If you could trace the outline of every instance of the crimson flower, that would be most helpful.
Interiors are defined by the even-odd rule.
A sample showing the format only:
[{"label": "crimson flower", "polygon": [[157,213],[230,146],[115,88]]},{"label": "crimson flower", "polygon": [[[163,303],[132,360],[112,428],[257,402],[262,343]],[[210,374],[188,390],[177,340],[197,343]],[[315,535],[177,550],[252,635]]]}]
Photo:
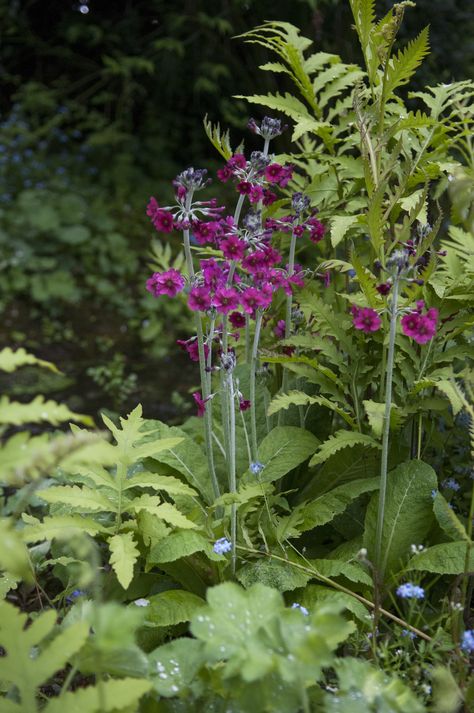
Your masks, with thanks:
[{"label": "crimson flower", "polygon": [[410,337],[419,344],[425,344],[435,336],[438,316],[438,310],[434,308],[430,308],[425,314],[421,314],[425,303],[421,301],[417,303],[417,308],[409,313],[403,316],[401,320],[402,333]]},{"label": "crimson flower", "polygon": [[230,288],[222,287],[217,289],[211,303],[219,313],[226,314],[232,310],[235,310],[239,305],[239,294],[235,288]]},{"label": "crimson flower", "polygon": [[363,331],[367,333],[378,331],[381,325],[381,318],[373,308],[359,308],[353,305],[352,309],[353,319],[353,324],[356,329]]},{"label": "crimson flower", "polygon": [[208,287],[195,287],[190,290],[188,301],[188,305],[191,310],[196,311],[207,311],[211,306],[211,298]]},{"label": "crimson flower", "polygon": [[195,392],[192,394],[198,409],[197,414],[198,418],[204,416],[206,409],[206,403],[209,398],[209,397],[203,400],[201,395],[199,392]]},{"label": "crimson flower", "polygon": [[184,277],[176,269],[172,268],[162,273],[155,273],[146,281],[146,289],[157,298],[160,295],[166,295],[173,297],[178,293],[183,290],[185,283]]}]

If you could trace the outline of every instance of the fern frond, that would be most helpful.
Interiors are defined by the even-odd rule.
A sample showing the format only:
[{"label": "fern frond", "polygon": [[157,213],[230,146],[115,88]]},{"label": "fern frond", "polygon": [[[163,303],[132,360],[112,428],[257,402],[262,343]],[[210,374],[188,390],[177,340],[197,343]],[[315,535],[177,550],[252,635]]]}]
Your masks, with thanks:
[{"label": "fern frond", "polygon": [[428,26],[421,31],[418,37],[411,41],[404,50],[400,50],[396,57],[392,57],[388,62],[385,80],[383,87],[383,94],[385,101],[391,96],[395,89],[407,83],[429,51],[429,43]]},{"label": "fern frond", "polygon": [[323,463],[339,451],[345,448],[350,448],[359,445],[364,445],[368,447],[380,449],[380,444],[370,436],[361,433],[339,430],[326,441],[320,445],[309,463],[310,467]]},{"label": "fern frond", "polygon": [[226,161],[233,155],[233,152],[230,143],[230,139],[229,130],[226,130],[222,135],[219,123],[213,125],[206,114],[203,120],[203,123],[206,134],[212,144]]}]

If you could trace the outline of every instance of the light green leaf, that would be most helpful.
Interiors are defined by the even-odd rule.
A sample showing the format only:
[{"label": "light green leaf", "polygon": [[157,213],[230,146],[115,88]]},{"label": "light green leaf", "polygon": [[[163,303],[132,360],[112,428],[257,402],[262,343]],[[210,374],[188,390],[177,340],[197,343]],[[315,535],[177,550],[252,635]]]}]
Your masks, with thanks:
[{"label": "light green leaf", "polygon": [[61,503],[72,506],[79,511],[89,512],[110,511],[115,512],[116,508],[112,502],[105,496],[103,490],[93,490],[86,487],[72,486],[53,486],[43,490],[38,491],[38,496],[43,500],[49,503]]},{"label": "light green leaf", "polygon": [[93,713],[112,713],[128,708],[127,713],[136,709],[136,705],[142,696],[152,688],[152,683],[146,679],[125,678],[121,680],[114,680],[102,681],[100,686],[91,686],[72,692],[67,692],[59,698],[50,700],[43,712],[45,713]]},{"label": "light green leaf", "polygon": [[[432,546],[413,556],[407,564],[407,570],[426,571],[433,573],[449,575],[458,575],[464,572],[468,543],[464,541],[459,541],[439,544]],[[471,548],[470,556],[470,560],[468,564],[469,571],[474,571],[474,548]]]},{"label": "light green leaf", "polygon": [[286,92],[284,96],[278,93],[276,94],[244,96],[242,95],[235,95],[234,98],[243,99],[250,103],[267,107],[273,110],[281,112],[293,119],[296,122],[312,118],[304,104],[294,96]]},{"label": "light green leaf", "polygon": [[371,578],[358,562],[346,562],[336,559],[316,559],[310,561],[311,566],[319,573],[325,577],[331,578],[342,576],[356,583],[363,583],[370,587],[373,583]]},{"label": "light green leaf", "polygon": [[429,51],[428,27],[425,27],[414,41],[409,42],[405,49],[399,51],[396,57],[392,57],[389,61],[386,74],[386,78],[383,89],[385,98],[388,98],[394,91],[398,87],[407,83]]},{"label": "light green leaf", "polygon": [[[196,491],[191,488],[177,478],[170,476],[164,476],[153,473],[145,472],[140,472],[125,481],[124,489],[129,489],[135,487],[148,487],[158,491],[162,491],[172,495],[196,495]],[[178,442],[178,439],[174,439]]]},{"label": "light green leaf", "polygon": [[[381,403],[370,400],[364,400],[363,403],[368,419],[374,435],[377,438],[381,438],[383,430],[385,409],[385,403]],[[396,404],[391,403],[390,424],[390,430],[395,430],[399,428],[402,421],[402,415],[400,414],[396,405]]]},{"label": "light green leaf", "polygon": [[337,432],[326,441],[322,443],[309,463],[310,467],[324,462],[330,457],[342,449],[352,447],[358,445],[364,445],[368,447],[380,449],[380,444],[371,437],[365,434],[343,430]]},{"label": "light green leaf", "polygon": [[127,511],[138,512],[144,510],[161,518],[166,522],[176,527],[184,529],[188,529],[197,528],[196,524],[187,519],[175,506],[169,503],[161,503],[159,496],[143,495],[133,500],[127,507]]},{"label": "light green leaf", "polygon": [[187,637],[174,640],[159,647],[149,654],[150,668],[151,673],[156,671],[155,677],[153,673],[151,674],[155,689],[161,696],[173,698],[186,693],[196,679],[197,672],[205,660],[202,651],[202,642]]},{"label": "light green leaf", "polygon": [[40,359],[29,353],[24,348],[20,348],[16,350],[6,347],[0,351],[0,370],[7,372],[13,372],[18,368],[25,365],[35,365],[46,368],[56,373],[61,373],[53,363]]},{"label": "light green leaf", "polygon": [[358,216],[350,215],[352,216],[333,216],[331,219],[331,228],[330,232],[331,236],[331,243],[334,248],[343,240],[349,229],[358,223]]},{"label": "light green leaf", "polygon": [[22,579],[30,583],[34,582],[28,551],[22,539],[20,532],[15,531],[11,522],[5,518],[0,520],[0,539],[1,543],[0,552],[0,568],[15,578]]},{"label": "light green leaf", "polygon": [[[308,431],[294,426],[277,426],[262,441],[258,450],[258,458],[265,466],[259,477],[260,482],[270,482],[281,478],[302,463],[313,453],[319,444],[319,440]],[[245,477],[246,481],[255,480],[255,476],[249,473]]]},{"label": "light green leaf", "polygon": [[93,536],[102,533],[108,533],[107,528],[90,518],[81,517],[80,515],[68,515],[45,517],[42,522],[33,518],[27,519],[24,514],[23,519],[27,524],[22,532],[23,540],[30,543],[44,540],[61,539],[68,539],[74,534],[81,531]]},{"label": "light green leaf", "polygon": [[21,425],[29,423],[49,422],[53,425],[58,425],[63,422],[72,421],[82,422],[86,425],[90,426],[94,425],[93,419],[89,416],[76,413],[69,410],[67,406],[55,402],[50,400],[46,402],[43,396],[38,396],[31,402],[26,404],[8,400],[10,399],[4,395],[0,400],[0,425]]},{"label": "light green leaf", "polygon": [[331,588],[316,584],[308,584],[298,597],[298,602],[310,612],[318,608],[322,603],[329,602],[339,602],[349,611],[356,616],[363,625],[367,626],[371,626],[371,617],[368,609],[354,597],[348,594],[342,592],[338,592]]},{"label": "light green leaf", "polygon": [[325,407],[339,414],[349,425],[354,426],[355,422],[351,415],[340,406],[337,402],[328,399],[322,396],[311,396],[301,391],[294,390],[287,393],[278,394],[272,399],[267,412],[269,416],[273,415],[279,411],[288,409],[291,406],[302,406],[317,405]]},{"label": "light green leaf", "polygon": [[158,626],[165,627],[174,625],[191,620],[195,613],[205,605],[205,601],[193,593],[182,590],[173,589],[154,595],[149,598],[150,604],[146,611],[147,620]]},{"label": "light green leaf", "polygon": [[109,561],[116,575],[119,582],[124,589],[127,589],[133,577],[134,566],[140,554],[132,533],[128,532],[115,535],[108,540],[108,543],[111,555]]},{"label": "light green leaf", "polygon": [[155,544],[152,543],[147,561],[151,564],[158,564],[175,561],[193,554],[197,552],[205,552],[208,557],[220,559],[218,555],[214,555],[212,547],[207,538],[200,533],[192,530],[185,530],[173,533],[165,537]]},{"label": "light green leaf", "polygon": [[[388,474],[385,508],[384,524],[382,534],[382,548],[383,558],[380,571],[397,572],[409,555],[411,543],[419,544],[424,541],[433,523],[433,509],[431,491],[437,487],[436,474],[429,465],[419,460],[404,462]],[[370,503],[366,515],[364,538],[364,545],[367,549],[371,560],[375,558],[376,527],[378,504],[378,494],[374,494]]]},{"label": "light green leaf", "polygon": [[259,583],[275,589],[281,592],[290,591],[305,586],[312,577],[311,573],[307,573],[297,568],[291,566],[290,562],[284,563],[277,560],[263,558],[254,562],[249,562],[239,569],[237,575],[237,579],[247,590],[254,584]]},{"label": "light green leaf", "polygon": [[433,508],[435,516],[440,526],[452,540],[465,540],[468,544],[470,540],[465,528],[443,496],[438,492],[435,497],[433,503]]}]

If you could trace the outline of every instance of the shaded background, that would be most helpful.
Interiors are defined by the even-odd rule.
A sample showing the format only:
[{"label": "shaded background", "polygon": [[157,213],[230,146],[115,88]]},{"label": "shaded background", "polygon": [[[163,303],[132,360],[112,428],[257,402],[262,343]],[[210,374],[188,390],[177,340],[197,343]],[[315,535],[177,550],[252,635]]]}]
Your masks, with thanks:
[{"label": "shaded background", "polygon": [[[1,345],[24,346],[57,363],[66,376],[43,376],[24,370],[9,388],[17,397],[39,391],[68,400],[73,408],[94,414],[100,406],[122,411],[142,400],[146,415],[171,420],[184,414],[187,390],[199,379],[197,373],[176,349],[174,339],[191,334],[188,317],[175,300],[154,300],[144,290],[152,231],[143,211],[151,193],[164,203],[171,198],[170,179],[187,165],[216,168],[218,158],[203,132],[202,119],[205,114],[229,128],[236,145],[244,135],[249,112],[244,102],[233,99],[232,95],[275,91],[275,77],[257,69],[269,57],[263,49],[233,38],[267,19],[290,21],[315,42],[313,48],[338,53],[347,61],[360,61],[359,48],[353,31],[348,0],[185,0],[181,3],[159,0],[72,3],[67,0],[0,0],[2,92],[0,98],[0,275]],[[409,39],[430,23],[432,53],[415,78],[415,87],[472,77],[474,66],[474,5],[466,0],[419,0],[416,8],[407,10],[400,38]],[[392,3],[381,0],[377,3],[379,17]],[[177,238],[169,238],[174,251],[179,249]]]}]

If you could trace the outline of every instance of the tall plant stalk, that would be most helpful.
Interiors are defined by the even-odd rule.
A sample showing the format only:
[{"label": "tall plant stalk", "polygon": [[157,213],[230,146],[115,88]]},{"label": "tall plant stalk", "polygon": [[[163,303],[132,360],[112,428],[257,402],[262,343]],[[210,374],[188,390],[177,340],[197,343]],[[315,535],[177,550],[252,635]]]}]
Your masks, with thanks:
[{"label": "tall plant stalk", "polygon": [[384,565],[382,562],[382,543],[387,483],[388,465],[388,458],[390,423],[392,400],[393,369],[394,363],[396,331],[397,324],[398,310],[399,276],[397,275],[393,280],[392,296],[389,309],[390,319],[390,325],[386,372],[385,401],[385,406],[383,427],[379,498],[377,517],[375,551],[375,562],[378,581],[382,581],[384,572]]},{"label": "tall plant stalk", "polygon": [[258,461],[258,444],[257,437],[256,414],[256,373],[258,361],[258,348],[263,314],[261,310],[257,310],[255,322],[255,330],[251,355],[250,382],[250,397],[251,405],[250,409],[251,413],[251,447],[252,457],[254,461]]}]

